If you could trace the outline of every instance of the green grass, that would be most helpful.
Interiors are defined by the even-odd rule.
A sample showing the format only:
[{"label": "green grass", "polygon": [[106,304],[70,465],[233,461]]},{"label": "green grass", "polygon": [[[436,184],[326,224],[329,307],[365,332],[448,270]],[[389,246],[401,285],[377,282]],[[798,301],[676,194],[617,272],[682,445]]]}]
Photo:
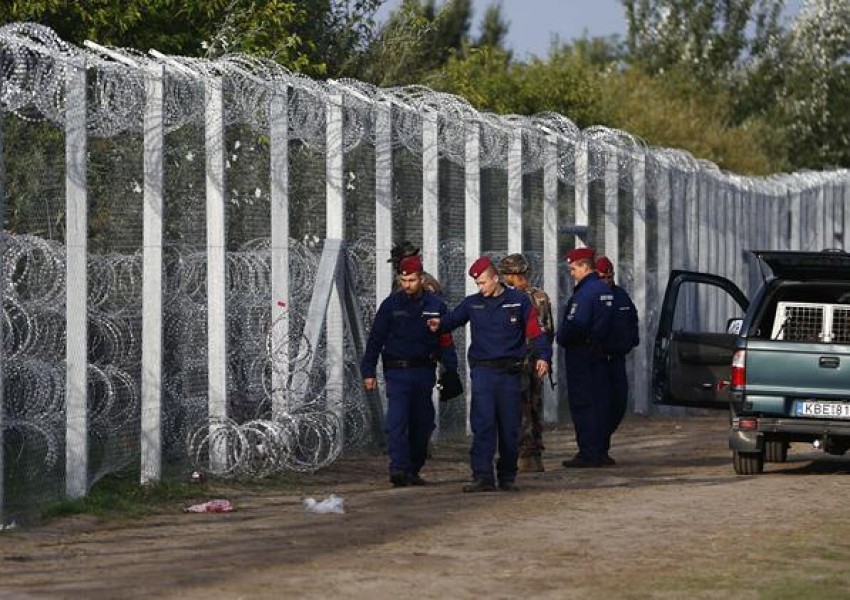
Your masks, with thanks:
[{"label": "green grass", "polygon": [[41,515],[44,520],[71,515],[88,514],[99,516],[111,516],[125,518],[135,518],[161,512],[179,502],[186,502],[208,496],[205,486],[190,485],[183,482],[167,481],[146,485],[139,484],[138,476],[124,475],[115,475],[105,477],[94,485],[87,496],[72,500],[63,500],[45,507]]},{"label": "green grass", "polygon": [[91,515],[113,519],[134,519],[149,515],[174,512],[176,505],[182,506],[214,498],[231,497],[242,493],[255,494],[303,491],[305,477],[295,474],[284,474],[260,480],[242,481],[227,481],[208,479],[202,484],[190,484],[186,481],[171,479],[147,485],[139,484],[139,474],[111,474],[98,481],[85,497],[73,500],[63,500],[44,506],[40,515],[42,521],[74,515]]}]

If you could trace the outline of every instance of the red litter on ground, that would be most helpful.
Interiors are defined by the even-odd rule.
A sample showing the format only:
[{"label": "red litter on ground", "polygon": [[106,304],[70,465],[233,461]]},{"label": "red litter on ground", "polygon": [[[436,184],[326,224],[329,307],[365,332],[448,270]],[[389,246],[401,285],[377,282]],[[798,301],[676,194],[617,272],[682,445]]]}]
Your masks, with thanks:
[{"label": "red litter on ground", "polygon": [[184,512],[191,513],[218,513],[231,512],[235,511],[235,508],[229,500],[225,499],[214,499],[209,501],[184,508]]}]

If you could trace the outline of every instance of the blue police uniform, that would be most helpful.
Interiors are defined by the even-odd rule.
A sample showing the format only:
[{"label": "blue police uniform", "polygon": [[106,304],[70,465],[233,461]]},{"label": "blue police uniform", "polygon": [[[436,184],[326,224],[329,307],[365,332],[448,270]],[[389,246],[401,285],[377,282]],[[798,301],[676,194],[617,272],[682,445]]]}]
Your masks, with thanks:
[{"label": "blue police uniform", "polygon": [[608,376],[608,361],[602,345],[608,335],[613,313],[613,296],[606,283],[600,279],[597,273],[591,272],[576,285],[572,296],[567,303],[561,325],[555,338],[565,351],[569,406],[576,433],[576,439],[579,450],[576,458],[590,465],[601,465],[607,456],[607,447],[610,397]]},{"label": "blue police uniform", "polygon": [[429,330],[427,324],[428,319],[441,317],[447,313],[447,306],[442,299],[428,291],[422,291],[421,295],[413,297],[403,292],[393,293],[382,302],[376,314],[361,362],[362,378],[374,378],[379,353],[383,363],[387,400],[387,410],[385,428],[391,473],[418,474],[426,460],[428,441],[435,427],[435,413],[431,396],[435,381],[435,368],[438,358],[446,370],[457,370],[457,356],[450,336],[437,336]]},{"label": "blue police uniform", "polygon": [[486,297],[480,293],[468,296],[451,312],[441,320],[440,330],[446,332],[470,323],[471,341],[468,353],[472,391],[470,421],[473,437],[470,460],[473,479],[494,484],[493,463],[497,445],[499,454],[496,464],[496,473],[500,485],[512,484],[517,474],[518,441],[521,418],[521,367],[527,352],[527,340],[531,340],[539,358],[551,363],[551,346],[539,326],[534,309],[526,293],[510,288],[505,288],[498,296]]},{"label": "blue police uniform", "polygon": [[639,344],[639,335],[637,310],[627,292],[619,286],[613,285],[610,289],[613,299],[613,313],[609,331],[602,344],[603,349],[608,356],[608,364],[611,398],[608,436],[606,442],[606,453],[610,445],[610,438],[617,429],[623,418],[627,408],[628,400],[628,382],[626,368],[626,355]]}]

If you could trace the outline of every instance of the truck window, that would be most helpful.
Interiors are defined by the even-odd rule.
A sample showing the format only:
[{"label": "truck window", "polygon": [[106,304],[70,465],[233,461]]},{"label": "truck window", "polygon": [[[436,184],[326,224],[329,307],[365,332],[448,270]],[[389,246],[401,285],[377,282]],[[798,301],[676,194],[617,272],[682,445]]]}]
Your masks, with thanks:
[{"label": "truck window", "polygon": [[813,342],[850,343],[850,285],[835,283],[798,283],[786,282],[776,287],[755,320],[756,325],[751,332],[751,338],[770,339],[801,342]]},{"label": "truck window", "polygon": [[744,317],[741,308],[727,292],[718,286],[694,282],[684,282],[680,288],[674,315],[673,330],[680,332],[717,333],[727,333],[727,326],[729,319]]}]

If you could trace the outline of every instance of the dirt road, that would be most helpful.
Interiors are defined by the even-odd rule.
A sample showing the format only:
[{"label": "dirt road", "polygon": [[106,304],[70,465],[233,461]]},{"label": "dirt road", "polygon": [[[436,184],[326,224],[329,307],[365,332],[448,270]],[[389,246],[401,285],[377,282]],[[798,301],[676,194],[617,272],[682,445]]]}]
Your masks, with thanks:
[{"label": "dirt road", "polygon": [[[400,598],[683,598],[834,598],[850,596],[850,477],[850,460],[811,453],[810,446],[794,446],[786,464],[770,464],[761,477],[734,476],[726,444],[727,416],[680,419],[637,417],[627,420],[614,442],[615,468],[567,472],[559,462],[576,451],[570,428],[546,433],[546,473],[520,476],[521,493],[462,494],[459,490],[468,477],[466,440],[439,443],[424,474],[433,484],[423,488],[390,489],[386,481],[386,457],[378,455],[343,460],[328,470],[301,481],[296,491],[231,489],[238,512],[227,514],[183,514],[179,511],[128,523],[103,522],[89,517],[60,520],[37,529],[15,531],[0,536],[0,598]],[[303,496],[325,497],[333,491],[345,498],[345,515],[304,513]]]}]

